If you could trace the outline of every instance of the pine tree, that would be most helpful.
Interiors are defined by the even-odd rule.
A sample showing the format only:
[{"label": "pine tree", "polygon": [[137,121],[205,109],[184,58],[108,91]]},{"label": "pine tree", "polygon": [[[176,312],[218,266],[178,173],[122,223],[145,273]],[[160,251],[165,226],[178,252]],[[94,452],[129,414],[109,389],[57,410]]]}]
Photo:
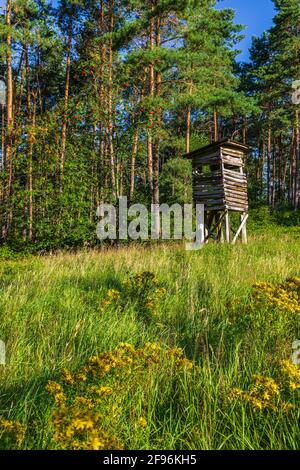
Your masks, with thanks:
[{"label": "pine tree", "polygon": [[255,39],[251,51],[251,63],[247,68],[248,85],[259,102],[262,111],[261,128],[261,143],[259,144],[261,156],[257,176],[264,179],[265,152],[267,156],[266,170],[267,190],[267,202],[274,207],[278,203],[289,202],[297,209],[299,202],[299,106],[294,105],[291,99],[293,82],[299,80],[300,74],[300,8],[298,0],[285,0],[283,1],[275,1],[276,15],[274,19],[274,26],[261,38]]}]

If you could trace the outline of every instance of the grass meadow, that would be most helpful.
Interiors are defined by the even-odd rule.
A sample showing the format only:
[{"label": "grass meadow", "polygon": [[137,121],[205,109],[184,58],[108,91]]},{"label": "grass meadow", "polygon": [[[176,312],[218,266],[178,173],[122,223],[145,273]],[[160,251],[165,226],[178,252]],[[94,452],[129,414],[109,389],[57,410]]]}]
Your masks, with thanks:
[{"label": "grass meadow", "polygon": [[[300,339],[299,286],[300,262],[300,232],[299,227],[251,235],[248,245],[218,246],[210,244],[198,252],[187,252],[181,245],[166,245],[147,247],[136,246],[98,252],[93,251],[0,261],[0,338],[6,343],[6,365],[0,365],[0,449],[37,449],[185,449],[211,450],[296,449],[300,448],[299,420],[300,414],[300,368],[291,364],[292,342]],[[255,288],[254,283],[267,283]]]}]

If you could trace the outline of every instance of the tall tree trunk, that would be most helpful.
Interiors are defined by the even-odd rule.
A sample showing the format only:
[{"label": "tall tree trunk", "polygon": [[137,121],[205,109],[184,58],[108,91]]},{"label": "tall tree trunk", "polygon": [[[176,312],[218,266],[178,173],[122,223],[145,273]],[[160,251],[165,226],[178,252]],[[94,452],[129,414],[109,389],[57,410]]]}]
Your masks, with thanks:
[{"label": "tall tree trunk", "polygon": [[217,142],[218,140],[218,118],[217,113],[218,112],[214,111],[214,141]]},{"label": "tall tree trunk", "polygon": [[265,155],[265,140],[264,135],[263,133],[259,148],[259,155],[258,159],[256,163],[256,198],[259,194],[261,195],[263,191],[263,174]]},{"label": "tall tree trunk", "polygon": [[[33,234],[33,147],[35,139],[36,114],[37,98],[38,90],[31,92],[30,84],[29,55],[28,48],[28,44],[25,47],[25,58],[26,80],[26,89],[27,111],[27,124],[28,128],[27,135],[27,179],[28,201],[28,236],[29,240],[32,240]],[[31,99],[31,94],[33,99],[33,104],[32,106]]]},{"label": "tall tree trunk", "polygon": [[[104,129],[105,105],[105,98],[104,76],[106,57],[106,51],[105,42],[101,40],[100,49],[100,65],[99,76],[100,80],[99,99],[99,108],[100,112],[99,115],[100,120],[99,125],[99,167],[99,171],[97,175],[98,181],[97,186],[98,200],[99,198],[98,204],[102,199],[102,191],[101,187],[103,183],[102,182],[105,176],[104,172],[105,160],[104,162],[105,152],[105,133]],[[99,23],[99,32],[102,37],[105,33],[105,9],[104,0],[100,0]]]},{"label": "tall tree trunk", "polygon": [[289,189],[287,186],[288,165],[288,159],[289,161],[288,154],[285,154],[284,157],[284,163],[282,181],[282,186],[284,202],[288,202],[288,193]]},{"label": "tall tree trunk", "polygon": [[282,135],[281,132],[278,138],[278,198],[281,203],[284,199],[284,174],[285,160],[283,150]]},{"label": "tall tree trunk", "polygon": [[297,209],[298,208],[299,200],[299,175],[300,155],[300,151],[299,146],[300,142],[299,135],[299,112],[297,109],[295,112],[295,139],[296,153],[295,151],[296,157],[295,180],[295,187],[294,204],[294,208]]},{"label": "tall tree trunk", "polygon": [[190,142],[191,124],[191,106],[188,106],[186,120],[186,153],[189,153],[190,151]]},{"label": "tall tree trunk", "polygon": [[2,171],[5,167],[5,109],[3,105],[1,105],[1,159],[2,157],[1,164],[1,168],[0,168]]},{"label": "tall tree trunk", "polygon": [[[160,211],[159,213],[160,197],[159,177],[160,169],[160,137],[159,135],[156,137],[155,148],[153,163],[153,194],[154,216],[154,235],[158,238],[160,234]],[[161,44],[161,32],[160,34],[161,22],[160,17],[156,17],[156,47],[159,48]],[[161,73],[157,71],[156,76],[156,96],[160,98],[161,90]],[[162,120],[161,109],[159,109],[157,113],[160,121]]]},{"label": "tall tree trunk", "polygon": [[64,191],[63,190],[64,168],[65,162],[65,155],[67,134],[68,112],[69,101],[70,85],[71,58],[72,38],[73,24],[73,20],[71,16],[69,24],[67,43],[67,60],[66,65],[65,84],[64,105],[62,125],[61,145],[60,166],[60,192]]},{"label": "tall tree trunk", "polygon": [[271,126],[268,127],[268,132],[267,151],[267,188],[268,200],[268,204],[271,205],[271,145],[272,137]]},{"label": "tall tree trunk", "polygon": [[[186,153],[189,153],[190,151],[190,146],[191,128],[191,105],[188,105],[187,107],[186,122]],[[192,83],[189,83],[188,87],[188,91],[189,95],[192,95]]]},{"label": "tall tree trunk", "polygon": [[295,178],[296,158],[296,150],[295,139],[296,133],[294,128],[292,132],[292,136],[290,154],[291,154],[290,161],[290,169],[289,174],[290,178],[289,185],[289,202],[291,206],[294,206],[294,197],[295,191],[294,193],[295,187]]},{"label": "tall tree trunk", "polygon": [[243,118],[243,144],[246,145],[247,143],[247,118]]},{"label": "tall tree trunk", "polygon": [[262,151],[261,155],[260,168],[259,183],[261,190],[261,195],[263,194],[264,182],[264,176],[265,158],[266,147],[265,144],[265,135],[263,132],[262,141]]},{"label": "tall tree trunk", "polygon": [[[31,123],[31,105],[30,78],[29,69],[28,44],[25,44],[24,48],[25,56],[25,66],[22,75],[23,81],[26,78],[25,88],[26,86],[27,123],[26,121],[27,127],[26,149],[27,155],[27,167],[26,194],[24,200],[24,220],[26,221],[25,226],[23,232],[23,241],[26,241],[29,231],[30,220],[29,207],[29,199],[30,173],[32,173],[30,170],[30,160],[31,154],[30,146],[31,148],[32,130],[30,129]],[[19,108],[21,111],[22,101],[22,96],[23,90],[20,90],[19,104]]]},{"label": "tall tree trunk", "polygon": [[[25,47],[25,52],[24,56],[25,62],[25,68],[23,65],[23,61],[22,59],[21,69],[21,78],[19,88],[19,93],[18,102],[16,105],[15,110],[15,114],[16,116],[20,113],[22,105],[22,101],[24,88],[24,84],[26,75],[26,45]],[[22,58],[23,58],[23,52],[22,54]]]},{"label": "tall tree trunk", "polygon": [[271,200],[271,204],[273,208],[275,207],[276,199],[276,178],[277,170],[276,151],[276,140],[274,136],[273,140],[272,151],[272,183]]},{"label": "tall tree trunk", "polygon": [[135,188],[135,173],[136,159],[138,148],[138,142],[139,134],[138,123],[135,123],[134,127],[133,142],[132,152],[131,159],[131,164],[130,185],[130,203],[133,199]]},{"label": "tall tree trunk", "polygon": [[[148,165],[148,172],[149,186],[152,195],[153,193],[153,136],[152,125],[151,123],[148,130],[147,139],[147,143]],[[155,79],[154,66],[151,61],[149,68],[149,95],[152,99],[155,93]],[[154,47],[155,23],[155,18],[151,18],[150,26],[150,30],[149,45],[150,51],[153,51]],[[154,11],[154,5],[152,5],[151,10]],[[154,202],[153,199],[152,197],[152,202]]]},{"label": "tall tree trunk", "polygon": [[[114,134],[113,126],[114,122],[113,121],[113,41],[111,37],[109,40],[109,49],[108,72],[108,104],[109,126],[109,151],[111,170],[111,178],[113,194],[114,198],[117,199],[118,195],[117,181],[116,168],[116,164],[114,151],[113,132]],[[112,34],[114,29],[114,0],[110,0],[110,7],[109,30],[110,34]]]},{"label": "tall tree trunk", "polygon": [[29,203],[29,240],[32,240],[33,234],[33,147],[35,139],[36,115],[37,92],[33,92],[33,104],[31,116],[31,130],[29,134],[29,138],[28,161],[28,181]]},{"label": "tall tree trunk", "polygon": [[6,55],[7,77],[7,115],[6,113],[7,127],[5,149],[5,166],[8,171],[8,181],[6,191],[6,196],[7,200],[6,205],[6,217],[5,226],[3,230],[3,238],[6,239],[12,220],[12,189],[13,167],[13,129],[14,125],[13,106],[13,81],[12,58],[12,45],[11,26],[12,4],[12,0],[7,0],[6,5],[6,25],[7,29],[6,44],[7,50]]}]

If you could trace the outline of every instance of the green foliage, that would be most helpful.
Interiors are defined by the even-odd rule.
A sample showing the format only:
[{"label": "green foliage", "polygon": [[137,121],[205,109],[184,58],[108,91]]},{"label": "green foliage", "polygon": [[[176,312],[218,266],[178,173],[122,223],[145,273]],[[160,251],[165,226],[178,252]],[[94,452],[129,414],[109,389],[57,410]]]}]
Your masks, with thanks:
[{"label": "green foliage", "polygon": [[248,227],[251,232],[254,233],[258,231],[262,231],[266,230],[271,229],[280,233],[283,227],[293,227],[298,228],[300,224],[299,221],[300,213],[290,208],[282,208],[278,210],[275,210],[265,205],[259,205],[255,208],[252,208],[250,211]]},{"label": "green foliage", "polygon": [[276,225],[276,217],[273,213],[271,208],[265,205],[261,205],[256,208],[251,209],[249,218],[249,222],[248,226],[250,230],[254,233],[257,231],[261,231],[270,229],[275,228],[279,228]]},{"label": "green foliage", "polygon": [[161,195],[161,201],[170,204],[176,203],[183,204],[190,204],[192,200],[192,174],[191,163],[189,160],[185,160],[181,158],[171,159],[165,164],[160,177]]},{"label": "green foliage", "polygon": [[157,316],[157,311],[161,298],[165,294],[165,290],[161,285],[154,273],[150,272],[145,272],[133,276],[123,282],[123,293],[124,297],[123,301],[128,302],[129,301],[136,303],[137,310],[147,321],[152,320]]}]

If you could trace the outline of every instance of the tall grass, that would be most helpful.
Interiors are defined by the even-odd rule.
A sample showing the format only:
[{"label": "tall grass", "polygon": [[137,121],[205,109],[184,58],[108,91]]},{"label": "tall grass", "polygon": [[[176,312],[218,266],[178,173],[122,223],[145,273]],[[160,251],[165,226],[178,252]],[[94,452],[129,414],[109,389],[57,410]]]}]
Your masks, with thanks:
[{"label": "tall grass", "polygon": [[[182,376],[174,385],[166,364],[153,375],[146,404],[144,392],[138,385],[134,394],[124,396],[123,406],[128,416],[135,409],[145,407],[149,421],[147,431],[133,432],[130,424],[114,431],[122,441],[125,448],[196,449],[297,449],[300,445],[298,425],[300,402],[292,413],[268,413],[249,410],[249,405],[227,400],[228,390],[232,387],[248,388],[254,374],[272,375],[275,361],[290,358],[292,341],[300,338],[300,321],[290,315],[261,307],[254,311],[252,305],[252,285],[258,281],[281,282],[300,273],[300,230],[293,229],[276,234],[266,233],[252,238],[247,246],[209,245],[199,252],[186,252],[182,246],[163,246],[148,248],[134,247],[102,252],[84,252],[1,262],[0,271],[0,339],[6,342],[7,364],[0,367],[0,415],[19,421],[28,427],[23,448],[43,449],[51,446],[49,425],[53,405],[45,389],[46,381],[58,379],[63,368],[76,371],[90,356],[116,348],[122,341],[140,347],[150,341],[168,347],[182,347],[185,355],[197,365],[191,373]],[[128,302],[122,311],[112,304],[103,311],[99,308],[109,289],[120,289],[122,281],[130,275],[145,271],[153,271],[167,291],[154,320],[146,321],[138,312],[134,302]],[[1,446],[5,448],[6,444],[3,439]]]}]

